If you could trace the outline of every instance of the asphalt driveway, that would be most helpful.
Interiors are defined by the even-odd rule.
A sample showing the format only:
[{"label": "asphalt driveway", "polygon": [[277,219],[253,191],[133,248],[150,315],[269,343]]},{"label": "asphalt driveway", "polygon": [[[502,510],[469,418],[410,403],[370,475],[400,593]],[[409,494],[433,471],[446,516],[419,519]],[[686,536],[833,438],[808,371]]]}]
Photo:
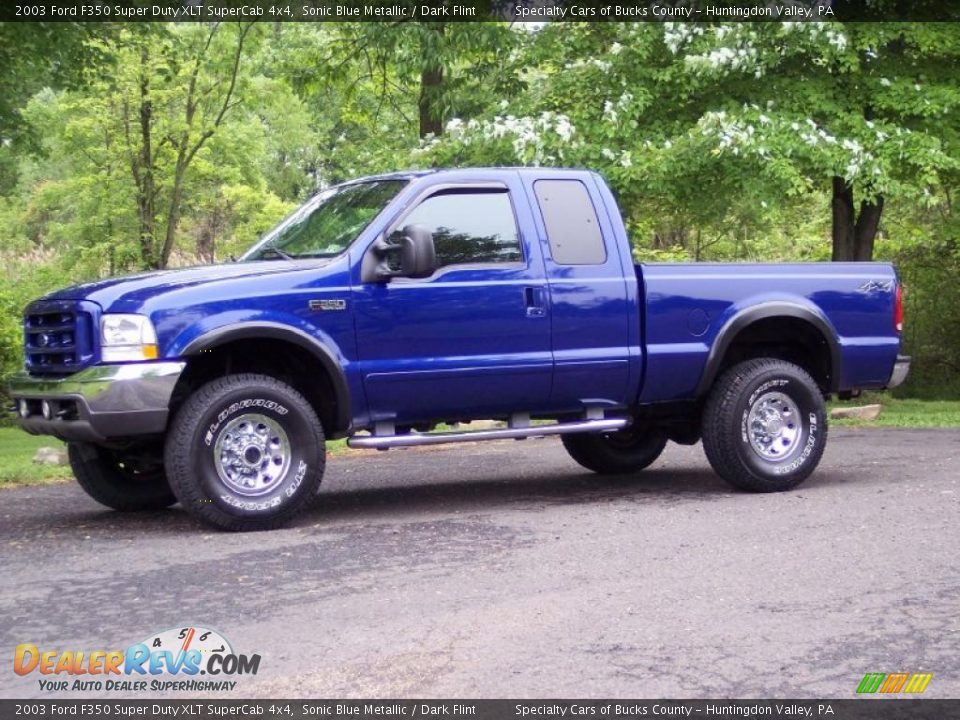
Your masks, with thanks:
[{"label": "asphalt driveway", "polygon": [[14,646],[27,642],[58,650],[121,649],[159,630],[193,624],[220,630],[238,651],[263,656],[258,675],[240,679],[235,696],[290,697],[851,697],[865,672],[933,672],[926,696],[960,697],[960,430],[835,430],[818,474],[797,490],[771,496],[733,492],[711,472],[699,448],[670,446],[658,463],[633,479],[589,475],[568,459],[557,440],[512,441],[436,449],[359,453],[332,458],[317,506],[289,529],[259,534],[221,534],[200,528],[178,508],[146,515],[125,515],[103,510],[72,484],[0,491],[0,697],[42,697],[35,674],[21,678],[11,672]]}]

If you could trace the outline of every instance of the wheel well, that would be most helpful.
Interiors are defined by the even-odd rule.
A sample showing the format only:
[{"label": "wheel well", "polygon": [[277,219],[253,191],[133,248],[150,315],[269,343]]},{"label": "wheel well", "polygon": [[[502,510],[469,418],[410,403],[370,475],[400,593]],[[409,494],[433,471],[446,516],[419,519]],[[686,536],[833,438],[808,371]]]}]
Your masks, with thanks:
[{"label": "wheel well", "polygon": [[329,373],[312,353],[298,344],[279,339],[245,338],[226,342],[188,357],[186,366],[174,390],[171,400],[171,416],[194,390],[209,381],[225,375],[244,372],[265,374],[289,384],[301,393],[314,409],[321,421],[328,438],[342,437],[348,428],[340,427],[337,389]]},{"label": "wheel well", "polygon": [[832,349],[823,333],[811,323],[800,318],[775,316],[756,320],[739,331],[727,347],[711,381],[739,362],[760,357],[774,357],[796,364],[808,372],[824,393],[832,392],[839,378],[834,377],[834,363]]}]

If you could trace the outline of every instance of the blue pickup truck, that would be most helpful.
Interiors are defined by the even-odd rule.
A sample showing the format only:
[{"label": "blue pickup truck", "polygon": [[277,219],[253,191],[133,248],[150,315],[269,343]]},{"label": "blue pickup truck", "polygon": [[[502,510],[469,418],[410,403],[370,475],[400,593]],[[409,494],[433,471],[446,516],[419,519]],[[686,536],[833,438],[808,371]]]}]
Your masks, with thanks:
[{"label": "blue pickup truck", "polygon": [[[764,492],[793,488],[816,469],[827,439],[826,397],[898,385],[908,372],[910,358],[899,356],[903,293],[893,266],[877,263],[636,265],[615,199],[601,177],[589,171],[558,169],[463,169],[390,174],[353,181],[319,192],[235,262],[103,280],[58,291],[28,305],[24,315],[25,370],[10,383],[16,421],[27,431],[65,439],[72,468],[83,490],[103,505],[126,511],[162,508],[178,501],[202,522],[228,530],[266,529],[282,524],[313,501],[325,470],[325,439],[346,437],[351,447],[383,449],[441,443],[557,435],[575,462],[597,473],[637,473],[657,459],[667,442],[702,443],[714,471],[739,489]],[[496,418],[501,425],[469,432],[436,427]]]}]

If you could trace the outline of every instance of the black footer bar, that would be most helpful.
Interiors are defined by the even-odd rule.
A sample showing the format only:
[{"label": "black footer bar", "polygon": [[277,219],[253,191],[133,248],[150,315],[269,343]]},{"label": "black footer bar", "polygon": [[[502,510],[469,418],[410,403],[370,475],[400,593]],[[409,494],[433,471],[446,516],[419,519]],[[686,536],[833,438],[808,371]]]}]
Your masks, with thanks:
[{"label": "black footer bar", "polygon": [[960,700],[951,700],[874,696],[867,698],[836,700],[414,700],[295,700],[288,699],[226,700],[114,700],[108,699],[0,700],[0,718],[28,718],[32,720],[79,717],[133,718],[267,718],[350,720],[400,720],[442,718],[482,720],[506,720],[515,718],[525,720],[659,720],[683,718],[721,719],[732,718],[774,718],[792,720],[815,718],[834,720],[945,720],[960,719]]}]

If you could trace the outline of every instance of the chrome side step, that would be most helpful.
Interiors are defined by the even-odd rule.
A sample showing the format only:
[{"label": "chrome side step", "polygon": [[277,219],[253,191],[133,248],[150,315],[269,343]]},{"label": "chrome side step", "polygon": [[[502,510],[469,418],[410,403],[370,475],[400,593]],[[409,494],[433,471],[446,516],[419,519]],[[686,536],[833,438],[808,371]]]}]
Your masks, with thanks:
[{"label": "chrome side step", "polygon": [[384,450],[396,447],[406,447],[489,440],[516,439],[578,433],[613,431],[626,427],[631,421],[627,418],[609,418],[607,419],[593,419],[548,425],[499,428],[466,432],[418,433],[355,436],[348,439],[348,447]]}]

